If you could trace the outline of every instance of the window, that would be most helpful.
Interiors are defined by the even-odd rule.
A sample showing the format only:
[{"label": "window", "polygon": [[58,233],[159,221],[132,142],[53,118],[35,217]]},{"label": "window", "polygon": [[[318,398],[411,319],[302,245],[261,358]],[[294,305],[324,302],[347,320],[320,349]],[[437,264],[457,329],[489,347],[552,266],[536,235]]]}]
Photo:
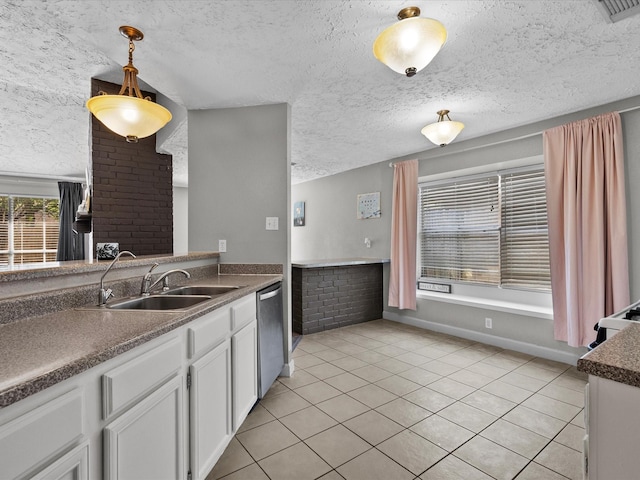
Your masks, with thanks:
[{"label": "window", "polygon": [[507,288],[518,288],[550,291],[550,281],[545,187],[543,167],[535,166],[481,175],[443,180],[420,185],[420,277],[451,281],[492,285]]},{"label": "window", "polygon": [[33,197],[24,197],[9,195],[0,195],[0,266],[28,263],[55,261],[57,249],[59,226],[59,200],[55,198]]}]

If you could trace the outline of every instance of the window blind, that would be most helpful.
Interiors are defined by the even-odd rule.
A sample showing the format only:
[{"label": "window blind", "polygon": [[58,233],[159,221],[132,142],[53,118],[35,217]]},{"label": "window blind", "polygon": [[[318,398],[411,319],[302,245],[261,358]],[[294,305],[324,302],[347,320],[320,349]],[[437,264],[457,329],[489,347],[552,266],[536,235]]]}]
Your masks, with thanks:
[{"label": "window blind", "polygon": [[495,175],[468,178],[454,181],[420,185],[420,197],[421,227],[420,231],[421,277],[432,277],[444,279],[498,285],[500,280],[500,235],[499,186],[498,177]]},{"label": "window blind", "polygon": [[26,197],[16,197],[9,195],[0,197],[0,265],[55,261],[56,255],[59,230],[59,202],[57,198]]},{"label": "window blind", "polygon": [[544,170],[542,165],[486,174],[481,176],[455,178],[420,185],[420,277],[501,286],[507,288],[518,288],[550,291],[550,279],[546,201]]},{"label": "window blind", "polygon": [[503,173],[501,178],[502,190],[501,266],[501,284],[505,287],[550,290],[550,279],[547,213],[544,170],[540,168],[535,170]]}]

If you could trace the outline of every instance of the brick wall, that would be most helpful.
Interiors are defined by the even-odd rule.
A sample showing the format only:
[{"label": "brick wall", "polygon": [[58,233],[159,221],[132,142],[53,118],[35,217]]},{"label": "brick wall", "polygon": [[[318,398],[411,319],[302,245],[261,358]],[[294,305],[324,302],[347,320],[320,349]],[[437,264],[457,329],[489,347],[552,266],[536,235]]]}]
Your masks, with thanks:
[{"label": "brick wall", "polygon": [[[127,143],[125,139],[109,130],[91,114],[91,146],[93,170],[93,196],[92,201],[94,254],[96,243],[118,242],[121,250],[129,250],[138,255],[168,254],[173,252],[173,216],[172,155],[158,154],[155,149],[156,135],[141,139],[136,143]],[[120,85],[92,79],[92,97],[102,91],[117,95]],[[144,96],[150,96],[155,102],[155,94],[143,92]]]},{"label": "brick wall", "polygon": [[383,304],[383,264],[309,268],[292,268],[292,299],[293,331],[302,334],[308,334],[349,325],[382,318]]}]

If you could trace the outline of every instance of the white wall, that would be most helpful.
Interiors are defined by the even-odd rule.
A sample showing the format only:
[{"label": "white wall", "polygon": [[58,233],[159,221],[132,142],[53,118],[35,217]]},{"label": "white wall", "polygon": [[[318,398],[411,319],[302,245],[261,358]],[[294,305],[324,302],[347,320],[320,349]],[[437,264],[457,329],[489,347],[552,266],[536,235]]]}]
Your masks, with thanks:
[{"label": "white wall", "polygon": [[[0,193],[5,194],[32,196],[44,196],[58,198],[59,196],[58,181],[54,179],[49,179],[13,176],[0,175]],[[75,181],[82,182],[81,179],[74,180],[70,179],[66,179],[63,181]]]},{"label": "white wall", "polygon": [[[294,185],[292,189],[292,201],[306,201],[306,226],[292,228],[292,257],[296,260],[358,256],[390,257],[390,208],[393,173],[388,161],[317,180]],[[631,294],[633,300],[640,298],[640,228],[636,219],[640,219],[640,189],[636,187],[640,182],[640,110],[623,111],[640,107],[640,96],[625,100],[475,139],[455,143],[443,148],[434,147],[422,152],[391,160],[398,161],[415,158],[420,160],[419,175],[424,176],[498,163],[542,154],[542,131],[551,127],[613,110],[621,111],[625,140],[625,150],[627,177],[628,223]],[[451,304],[419,298],[417,311],[403,311],[386,306],[384,316],[388,318],[511,348],[565,361],[574,361],[587,350],[569,347],[553,338],[552,320],[474,307]],[[379,220],[355,220],[356,194],[380,190],[382,215]],[[369,236],[373,241],[370,251],[363,246],[364,236]],[[484,327],[485,316],[493,319],[493,327],[490,331]],[[385,271],[385,306],[387,301],[388,267]]]},{"label": "white wall", "polygon": [[188,188],[173,186],[173,249],[174,253],[188,253]]}]

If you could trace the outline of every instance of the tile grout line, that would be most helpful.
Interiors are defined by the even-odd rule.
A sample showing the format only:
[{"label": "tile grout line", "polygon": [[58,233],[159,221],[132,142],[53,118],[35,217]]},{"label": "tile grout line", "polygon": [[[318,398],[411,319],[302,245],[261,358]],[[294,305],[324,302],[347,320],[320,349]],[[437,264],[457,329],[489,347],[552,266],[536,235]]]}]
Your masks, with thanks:
[{"label": "tile grout line", "polygon": [[[540,411],[526,407],[540,414],[548,416],[563,423],[562,428],[551,438],[544,436],[547,440],[543,446],[537,450],[537,453],[530,459],[509,448],[499,444],[496,445],[522,457],[527,460],[526,464],[517,472],[516,476],[526,469],[531,463],[536,463],[541,466],[550,470],[559,475],[564,476],[550,467],[534,461],[551,443],[555,442],[570,450],[575,451],[571,446],[556,441],[557,437],[566,429],[568,425],[574,425],[577,429],[581,427],[572,423],[582,412],[584,408],[564,400],[548,396],[540,392],[564,375],[580,380],[579,376],[574,376],[570,374],[571,367],[568,367],[559,372],[557,368],[548,368],[540,362],[536,363],[536,360],[541,360],[537,357],[531,357],[522,363],[516,366],[512,365],[509,369],[484,361],[510,351],[504,350],[500,350],[494,351],[490,354],[478,359],[471,363],[461,366],[441,360],[444,357],[451,355],[459,354],[464,351],[471,351],[475,345],[483,345],[475,342],[461,346],[459,344],[451,343],[452,350],[441,350],[444,354],[436,358],[424,357],[430,359],[424,363],[416,364],[404,362],[408,368],[396,372],[388,370],[376,364],[391,360],[403,361],[396,358],[407,353],[415,353],[410,351],[393,356],[387,355],[388,359],[379,360],[373,363],[357,358],[356,355],[368,352],[375,352],[381,354],[377,350],[385,347],[403,343],[407,344],[413,339],[418,343],[413,334],[404,334],[391,340],[393,343],[389,343],[381,342],[385,345],[370,348],[360,344],[368,342],[365,340],[379,341],[374,337],[378,337],[383,333],[379,332],[375,333],[371,332],[371,336],[361,335],[364,338],[360,342],[354,341],[354,335],[360,335],[356,332],[349,332],[350,327],[346,327],[343,331],[348,332],[351,340],[342,340],[343,342],[353,344],[365,350],[353,355],[333,347],[341,340],[332,341],[330,337],[338,337],[338,333],[325,336],[330,338],[324,340],[328,343],[322,343],[324,336],[318,339],[310,340],[324,346],[319,350],[315,350],[316,353],[329,350],[334,350],[345,356],[328,360],[324,359],[304,350],[304,343],[301,342],[299,348],[303,354],[298,356],[310,355],[316,358],[320,363],[309,365],[304,368],[301,367],[298,371],[305,371],[308,375],[315,376],[306,370],[311,369],[315,366],[326,365],[330,365],[341,370],[340,372],[323,378],[318,378],[310,383],[291,388],[284,383],[281,384],[286,388],[286,392],[292,392],[307,402],[310,405],[294,411],[280,417],[279,418],[272,414],[279,423],[299,441],[295,443],[302,443],[322,459],[322,456],[307,443],[308,439],[325,432],[330,429],[340,425],[346,428],[369,446],[367,450],[346,461],[340,465],[334,467],[323,459],[324,463],[330,467],[332,472],[337,472],[337,468],[350,462],[356,458],[373,449],[379,452],[416,477],[423,474],[448,457],[452,455],[457,459],[477,469],[478,467],[454,455],[454,453],[464,445],[479,436],[489,442],[494,443],[491,439],[481,435],[484,431],[499,420],[502,420],[508,423],[524,429],[537,435],[539,434],[521,425],[515,424],[503,417],[518,407],[535,395],[539,395],[555,402],[558,402],[578,409],[578,412],[568,421]],[[376,412],[402,428],[401,431],[378,443],[380,444],[403,432],[408,431],[416,435],[437,447],[438,445],[410,429],[427,418],[434,416],[442,418],[451,422],[445,417],[440,417],[439,412],[455,404],[460,404],[470,408],[476,409],[496,418],[477,432],[468,430],[474,434],[470,438],[463,442],[454,449],[450,451],[443,449],[446,453],[443,457],[416,476],[401,463],[391,457],[344,424],[345,422],[369,412]],[[367,410],[347,419],[340,421],[323,410],[318,405],[324,402],[343,395],[356,401],[362,403],[359,399],[352,395],[352,392],[368,386],[374,386],[387,392],[394,397],[394,398],[373,407],[368,404],[364,404],[367,408]],[[334,421],[338,423],[337,424],[318,431],[304,440],[297,435],[280,420],[310,406],[317,408]],[[500,380],[513,373],[545,383],[535,390],[525,389],[514,383],[504,382],[512,387],[518,388],[529,393],[527,396],[518,402],[500,396],[482,389],[488,385]],[[428,416],[408,426],[398,423],[394,419],[378,409],[399,399],[407,401],[429,413]],[[491,377],[489,382],[481,386],[470,385],[450,377],[459,372],[466,371],[468,368],[479,364],[483,364],[490,367],[500,368],[507,371],[498,377]],[[477,407],[464,401],[468,397],[479,391],[516,404],[507,410],[498,415]],[[417,403],[405,398],[406,395],[425,388],[451,399],[452,403],[435,411],[430,410]],[[347,361],[339,362],[342,358],[355,358],[367,364],[359,368],[363,368],[366,366],[376,366],[389,374],[382,378],[372,381],[353,373],[357,368],[342,368],[332,362],[336,362],[344,364]],[[340,393],[316,402],[311,402],[295,391],[296,390],[320,382]],[[429,388],[429,385],[443,379],[448,379],[472,389],[472,391],[458,398],[450,397],[437,390]],[[327,380],[346,373],[355,376],[366,383],[363,385],[347,391],[344,391],[331,385]],[[400,378],[414,384],[417,388],[403,394],[397,394],[392,390],[376,383],[391,378]],[[401,376],[402,372],[407,372],[419,368],[425,371],[440,376],[436,380],[423,384]],[[422,368],[422,366],[435,361],[449,365],[457,370],[444,375]],[[516,371],[527,365],[545,371],[556,374],[551,378],[545,379],[530,375],[525,372],[518,372]],[[258,463],[253,456],[249,453],[240,441],[241,446],[250,456],[254,463]],[[577,393],[579,390],[560,385],[555,385]],[[294,445],[292,445],[270,454],[265,459],[282,451]],[[421,348],[428,347],[439,340],[427,344]],[[454,421],[453,423],[462,428],[469,430],[463,425],[459,425]],[[347,345],[338,345],[346,349]],[[285,392],[278,392],[275,397]],[[269,412],[269,408],[262,406]],[[262,471],[266,474],[260,465],[258,464]],[[250,431],[257,426],[245,431]],[[392,350],[388,349],[386,351],[390,352]],[[479,373],[471,372],[480,375]]]}]

